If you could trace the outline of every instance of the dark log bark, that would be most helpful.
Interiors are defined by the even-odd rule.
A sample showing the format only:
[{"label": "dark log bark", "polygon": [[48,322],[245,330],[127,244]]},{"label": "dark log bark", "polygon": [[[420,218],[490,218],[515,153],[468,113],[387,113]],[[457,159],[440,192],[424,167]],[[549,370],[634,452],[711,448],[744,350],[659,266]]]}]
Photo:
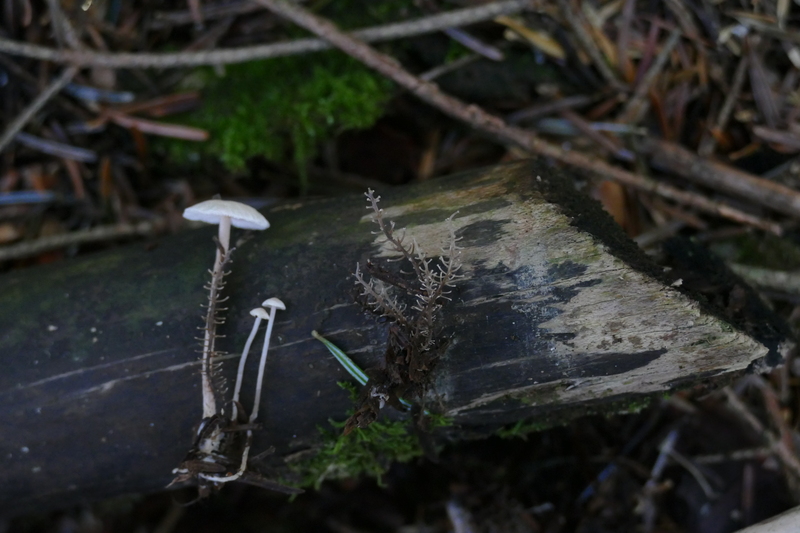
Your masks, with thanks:
[{"label": "dark log bark", "polygon": [[[443,330],[451,339],[441,363],[434,372],[430,406],[454,419],[451,435],[473,434],[530,417],[553,418],[613,407],[696,381],[772,365],[780,360],[781,334],[760,341],[732,326],[680,289],[660,281],[660,273],[593,202],[580,196],[557,171],[527,161],[382,193],[385,213],[431,254],[447,242],[446,218],[454,212],[465,263],[464,274],[443,314]],[[213,260],[212,227],[165,238],[154,250],[135,245],[49,266],[8,273],[0,278],[0,428],[0,512],[12,512],[164,487],[190,445],[193,425],[199,422],[201,402],[197,340],[205,282]],[[339,345],[365,369],[380,363],[388,332],[353,303],[353,271],[357,261],[379,254],[363,198],[353,197],[287,202],[265,211],[273,227],[261,234],[234,233],[235,250],[226,292],[230,297],[220,348],[238,355],[253,322],[248,312],[271,295],[287,303],[276,322],[261,408],[263,429],[256,432],[254,454],[274,445],[277,450],[267,470],[274,476],[288,476],[283,457],[305,450],[312,454],[329,419],[343,420],[351,403],[336,383],[350,378],[310,332],[315,329]],[[238,356],[232,354],[222,370],[232,381]],[[252,398],[252,376],[242,395],[246,406]],[[253,358],[247,374],[251,377],[258,359]]]}]

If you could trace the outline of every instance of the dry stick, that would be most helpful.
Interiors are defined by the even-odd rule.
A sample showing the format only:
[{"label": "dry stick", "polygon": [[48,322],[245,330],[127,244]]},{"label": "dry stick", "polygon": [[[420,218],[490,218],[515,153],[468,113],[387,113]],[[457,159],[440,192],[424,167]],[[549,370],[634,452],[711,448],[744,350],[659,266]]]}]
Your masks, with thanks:
[{"label": "dry stick", "polygon": [[[287,42],[219,50],[192,52],[162,53],[108,53],[89,51],[61,50],[0,38],[0,52],[59,63],[88,66],[99,66],[111,68],[171,68],[206,65],[223,65],[331,49],[331,45],[320,39],[300,39]],[[450,27],[462,26],[493,19],[500,15],[517,13],[531,7],[531,0],[504,0],[475,7],[456,10],[409,21],[367,28],[352,33],[364,41],[377,42],[431,33]]]},{"label": "dry stick", "polygon": [[653,63],[644,75],[639,82],[633,95],[615,121],[622,124],[636,124],[641,121],[648,107],[646,99],[651,87],[655,81],[657,77],[662,71],[672,51],[679,42],[681,35],[681,30],[676,28],[672,32]]},{"label": "dry stick", "polygon": [[48,101],[66,85],[71,81],[78,71],[77,67],[69,67],[55,80],[26,108],[9,124],[0,138],[0,151],[2,151],[15,136]]},{"label": "dry stick", "polygon": [[[259,7],[248,0],[242,1],[235,0],[230,2],[203,5],[203,16],[206,21],[211,21],[217,19],[240,15],[261,9]],[[175,25],[193,23],[192,13],[188,10],[183,10],[179,11],[159,12],[154,13],[153,19],[149,23],[149,28],[154,29],[163,29]]]},{"label": "dry stick", "polygon": [[[715,124],[711,131],[714,132],[720,132],[725,129],[737,99],[741,93],[747,72],[748,56],[743,54],[736,68],[731,85],[720,110]],[[701,156],[709,156],[715,149],[717,141],[715,135],[706,135],[697,152]]]},{"label": "dry stick", "polygon": [[107,241],[132,236],[146,236],[154,234],[167,225],[162,221],[144,221],[134,224],[121,224],[101,226],[54,236],[45,237],[13,245],[0,247],[0,262],[34,256],[44,252],[75,245]]},{"label": "dry stick", "polygon": [[753,135],[761,140],[766,142],[780,144],[795,151],[800,150],[800,136],[789,130],[784,131],[756,125],[752,127],[752,131]]},{"label": "dry stick", "polygon": [[558,0],[559,10],[573,30],[573,34],[578,40],[585,51],[591,58],[593,63],[601,74],[612,87],[618,90],[626,90],[624,85],[610,68],[597,45],[585,31],[583,22],[577,14],[573,10],[569,0]]},{"label": "dry stick", "polygon": [[755,433],[763,436],[768,443],[772,451],[784,465],[785,469],[793,475],[796,479],[800,479],[800,461],[794,453],[786,447],[784,442],[777,438],[771,431],[766,429],[741,400],[736,395],[730,387],[723,388],[728,404],[737,415],[752,428]]},{"label": "dry stick", "polygon": [[394,59],[375,50],[366,44],[342,32],[331,23],[312,14],[298,6],[279,0],[256,0],[262,5],[327,40],[332,44],[405,88],[422,100],[454,118],[488,134],[503,142],[513,144],[536,154],[554,159],[644,191],[650,192],[713,214],[779,234],[781,230],[780,226],[696,194],[684,191],[614,166],[596,158],[577,152],[567,151],[538,137],[530,131],[507,125],[502,119],[485,111],[477,105],[470,105],[444,93],[434,84],[421,80],[405,70]]},{"label": "dry stick", "polygon": [[607,137],[602,133],[593,129],[591,124],[578,114],[568,109],[564,109],[560,111],[560,115],[569,122],[584,135],[609,154],[623,160],[630,161],[635,159],[633,153],[622,147],[620,142],[615,138]]},{"label": "dry stick", "polygon": [[59,0],[46,0],[52,21],[52,25],[56,39],[61,46],[66,46],[72,49],[78,50],[83,48],[82,44],[76,34],[74,28],[65,14],[62,8]]},{"label": "dry stick", "polygon": [[745,40],[747,45],[748,65],[751,93],[756,106],[767,126],[771,128],[776,128],[781,121],[779,105],[767,79],[768,76],[762,64],[764,59],[758,55],[756,49],[758,41],[749,36]]},{"label": "dry stick", "polygon": [[707,158],[703,158],[676,144],[661,140],[646,139],[643,144],[643,149],[651,155],[652,165],[682,176],[695,182],[721,191],[725,191],[779,212],[795,217],[800,217],[800,193],[790,188]]}]

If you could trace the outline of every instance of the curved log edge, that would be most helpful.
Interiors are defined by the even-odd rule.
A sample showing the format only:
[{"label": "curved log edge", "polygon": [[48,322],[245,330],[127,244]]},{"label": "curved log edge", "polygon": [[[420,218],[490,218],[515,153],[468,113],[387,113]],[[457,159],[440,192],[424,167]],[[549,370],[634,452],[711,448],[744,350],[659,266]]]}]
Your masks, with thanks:
[{"label": "curved log edge", "polygon": [[[579,195],[559,172],[534,162],[519,162],[381,193],[386,214],[433,256],[447,242],[446,218],[452,214],[463,248],[465,279],[459,282],[441,320],[451,343],[435,373],[430,406],[454,420],[447,433],[452,438],[474,435],[534,416],[544,419],[611,409],[672,390],[675,386],[777,364],[790,342],[777,333],[760,341],[732,326],[683,290],[660,281],[660,273],[594,202]],[[165,486],[191,443],[192,428],[202,416],[197,337],[208,269],[213,261],[212,227],[165,238],[153,251],[136,244],[64,263],[9,273],[0,278],[0,357],[4,370],[0,377],[0,460],[4,461],[0,489],[0,513],[59,506],[125,493],[159,490]],[[275,324],[261,408],[263,428],[255,433],[254,455],[274,445],[266,470],[274,477],[293,479],[285,458],[313,457],[329,419],[343,420],[351,403],[336,383],[350,378],[310,332],[315,329],[344,349],[363,369],[381,363],[387,328],[366,316],[352,301],[352,272],[357,261],[390,252],[377,246],[362,197],[285,202],[264,212],[273,228],[258,234],[234,232],[235,250],[226,293],[230,298],[220,347],[232,353],[222,372],[233,379],[235,362],[253,323],[248,311],[273,295],[287,303]],[[242,397],[245,405],[252,401],[252,383],[246,381]],[[248,376],[254,375],[258,357],[248,363]]]}]

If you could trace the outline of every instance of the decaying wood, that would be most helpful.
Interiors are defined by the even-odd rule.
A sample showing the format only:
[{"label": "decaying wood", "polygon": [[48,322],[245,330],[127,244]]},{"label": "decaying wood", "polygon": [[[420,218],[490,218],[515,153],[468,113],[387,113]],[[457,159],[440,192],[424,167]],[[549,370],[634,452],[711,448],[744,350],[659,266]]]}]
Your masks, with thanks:
[{"label": "decaying wood", "polygon": [[[391,191],[381,191],[386,215],[430,253],[447,245],[450,214],[461,241],[464,279],[458,282],[443,312],[442,327],[450,342],[433,378],[428,408],[454,418],[452,436],[481,434],[528,417],[552,418],[611,408],[683,385],[777,364],[786,345],[777,333],[757,340],[692,299],[684,287],[659,280],[662,270],[653,266],[592,201],[582,198],[558,171],[530,162],[522,162]],[[164,487],[192,441],[192,427],[201,417],[201,399],[197,337],[214,227],[166,238],[155,249],[134,245],[59,264],[8,273],[0,277],[0,428],[0,457],[4,461],[0,481],[0,512],[12,512]],[[365,316],[353,300],[353,272],[356,262],[393,253],[379,246],[361,196],[282,203],[265,212],[273,227],[254,236],[240,232],[228,282],[228,314],[219,348],[238,355],[251,328],[250,310],[272,295],[287,303],[275,325],[261,410],[263,427],[254,432],[253,455],[274,446],[267,472],[278,478],[287,472],[284,457],[314,448],[328,419],[343,421],[351,404],[336,382],[350,379],[310,331],[317,330],[340,346],[364,369],[379,364],[385,350],[387,327]],[[236,372],[235,354],[221,369],[230,379]]]}]

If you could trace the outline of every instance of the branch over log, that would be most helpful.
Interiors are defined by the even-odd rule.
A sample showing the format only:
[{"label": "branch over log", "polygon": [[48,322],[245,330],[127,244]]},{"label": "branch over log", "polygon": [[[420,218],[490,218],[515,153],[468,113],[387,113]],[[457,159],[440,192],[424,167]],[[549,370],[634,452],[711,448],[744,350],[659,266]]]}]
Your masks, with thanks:
[{"label": "branch over log", "polygon": [[[453,220],[463,251],[463,275],[444,310],[443,331],[450,338],[447,350],[435,373],[427,408],[453,418],[452,437],[485,433],[526,418],[559,419],[663,393],[684,384],[776,364],[785,345],[778,334],[758,341],[705,308],[682,289],[659,281],[660,272],[591,200],[581,197],[558,171],[530,162],[521,162],[381,193],[386,215],[428,251],[440,249],[448,240],[447,217],[458,211]],[[167,237],[153,251],[136,244],[64,263],[4,274],[0,279],[0,365],[0,457],[4,461],[0,476],[0,513],[60,505],[127,492],[160,490],[172,479],[171,469],[180,462],[202,410],[196,340],[214,228]],[[275,324],[260,410],[263,427],[254,433],[253,456],[274,445],[265,473],[272,478],[292,479],[285,458],[302,453],[312,457],[321,440],[317,427],[345,419],[350,400],[335,382],[350,379],[310,331],[317,330],[341,347],[364,369],[381,363],[387,337],[386,327],[365,316],[352,300],[355,262],[389,252],[377,245],[360,196],[283,203],[265,212],[273,227],[261,235],[239,235],[228,281],[229,309],[218,348],[238,354],[253,324],[249,312],[267,297],[279,296],[287,305]],[[236,371],[235,355],[221,369],[231,379]],[[246,406],[251,402],[246,384],[242,398]]]}]

